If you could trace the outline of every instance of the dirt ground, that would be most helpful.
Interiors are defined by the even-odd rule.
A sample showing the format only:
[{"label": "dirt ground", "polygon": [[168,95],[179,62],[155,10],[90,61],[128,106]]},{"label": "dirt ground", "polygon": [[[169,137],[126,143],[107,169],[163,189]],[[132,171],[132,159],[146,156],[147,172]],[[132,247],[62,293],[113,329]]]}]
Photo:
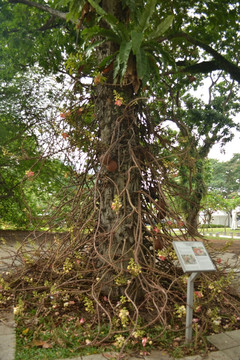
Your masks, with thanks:
[{"label": "dirt ground", "polygon": [[[214,250],[218,250],[222,249],[226,245],[226,250],[224,251],[234,253],[238,255],[240,255],[240,239],[229,239],[229,240],[218,238],[212,238],[209,240],[204,240],[205,245],[206,244],[210,244],[211,246]],[[228,247],[227,245],[228,243],[229,245]]]}]

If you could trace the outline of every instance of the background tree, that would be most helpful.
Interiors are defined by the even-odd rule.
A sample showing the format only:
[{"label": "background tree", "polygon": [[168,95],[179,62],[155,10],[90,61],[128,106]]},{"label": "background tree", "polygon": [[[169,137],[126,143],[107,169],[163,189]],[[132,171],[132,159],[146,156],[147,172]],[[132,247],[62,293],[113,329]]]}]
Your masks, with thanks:
[{"label": "background tree", "polygon": [[[203,214],[204,225],[205,224],[210,225],[212,218],[212,216],[215,211],[222,210],[226,210],[227,206],[226,200],[222,194],[216,191],[211,191],[210,189],[207,194],[202,200],[201,207]],[[227,223],[226,226],[228,225]]]},{"label": "background tree", "polygon": [[238,206],[240,202],[239,191],[239,185],[238,181],[239,171],[238,165],[239,161],[239,154],[234,154],[230,160],[225,162],[221,162],[215,159],[209,159],[210,170],[211,172],[207,182],[208,184],[208,193],[202,204],[205,213],[208,214],[209,224],[211,220],[211,216],[214,211],[221,210],[225,211],[229,215],[230,219],[232,215],[232,211]]},{"label": "background tree", "polygon": [[210,188],[223,193],[224,195],[229,197],[233,192],[238,192],[240,187],[239,183],[240,181],[239,177],[240,169],[240,157],[237,152],[229,161],[223,162],[214,159],[210,159],[211,166],[212,172],[211,180],[209,184]]},{"label": "background tree", "polygon": [[54,123],[59,116],[59,109],[65,90],[59,88],[53,77],[44,77],[42,73],[28,70],[25,75],[17,76],[11,80],[2,80],[0,94],[0,128],[1,132],[0,149],[1,185],[0,189],[1,199],[0,212],[3,225],[22,227],[43,226],[43,215],[48,210],[50,201],[59,203],[61,196],[57,200],[56,196],[62,187],[66,187],[69,179],[64,175],[73,171],[74,166],[70,166],[70,152],[68,157],[63,157],[62,149],[69,147],[66,130],[59,119],[58,126]]},{"label": "background tree", "polygon": [[172,120],[177,126],[179,130],[175,134],[175,144],[169,149],[168,158],[176,173],[171,179],[171,184],[175,190],[174,199],[179,199],[179,211],[184,218],[189,234],[193,235],[198,233],[198,216],[201,206],[201,201],[207,193],[209,173],[209,165],[207,159],[209,152],[214,144],[217,143],[223,146],[232,139],[234,130],[238,129],[238,124],[233,119],[238,110],[238,102],[237,89],[232,82],[228,82],[225,78],[225,87],[224,89],[220,73],[215,80],[212,78],[211,84],[208,89],[209,98],[207,103],[192,96],[186,84],[180,83],[173,87],[169,81],[167,87],[171,95],[168,100],[162,101],[159,106],[166,114],[167,118]]},{"label": "background tree", "polygon": [[[43,227],[47,225],[47,219],[50,214],[50,204],[53,203],[57,207],[66,193],[64,195],[64,187],[66,192],[70,174],[73,173],[73,169],[57,159],[49,159],[41,152],[34,134],[26,133],[25,125],[16,123],[13,118],[11,123],[9,115],[7,119],[2,116],[0,119],[0,129],[1,133],[0,146],[0,167],[1,171],[0,180],[0,213],[2,226],[8,225],[23,228]],[[61,220],[67,222],[67,217]],[[71,193],[72,189],[67,192]],[[66,215],[68,210],[66,209]]]}]

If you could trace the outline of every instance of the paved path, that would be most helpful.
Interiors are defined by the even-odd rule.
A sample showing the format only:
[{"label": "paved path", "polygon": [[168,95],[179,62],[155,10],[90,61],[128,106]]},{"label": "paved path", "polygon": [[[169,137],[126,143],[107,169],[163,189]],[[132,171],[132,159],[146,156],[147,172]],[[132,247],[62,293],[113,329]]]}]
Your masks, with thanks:
[{"label": "paved path", "polygon": [[15,325],[14,321],[13,312],[7,312],[5,313],[1,313],[0,318],[0,360],[14,360],[15,356],[16,341],[15,334]]}]

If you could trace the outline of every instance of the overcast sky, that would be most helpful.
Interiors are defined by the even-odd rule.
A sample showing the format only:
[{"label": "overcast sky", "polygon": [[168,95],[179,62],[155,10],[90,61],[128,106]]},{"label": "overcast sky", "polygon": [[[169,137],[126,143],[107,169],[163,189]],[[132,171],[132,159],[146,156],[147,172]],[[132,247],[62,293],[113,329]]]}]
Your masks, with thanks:
[{"label": "overcast sky", "polygon": [[240,153],[240,133],[238,132],[235,136],[233,140],[229,143],[227,143],[223,149],[224,149],[224,153],[223,153],[218,144],[214,145],[211,151],[210,152],[208,157],[216,159],[220,161],[227,161],[231,159],[234,153]]}]

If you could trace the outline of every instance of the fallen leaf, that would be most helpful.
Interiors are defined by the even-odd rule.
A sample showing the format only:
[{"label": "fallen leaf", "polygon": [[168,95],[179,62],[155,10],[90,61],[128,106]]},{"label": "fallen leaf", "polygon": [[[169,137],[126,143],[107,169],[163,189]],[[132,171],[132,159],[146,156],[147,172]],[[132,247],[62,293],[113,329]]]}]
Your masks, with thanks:
[{"label": "fallen leaf", "polygon": [[51,348],[54,346],[51,344],[46,342],[41,346],[44,348]]},{"label": "fallen leaf", "polygon": [[25,335],[29,332],[29,328],[27,328],[23,330],[22,333],[24,335]]},{"label": "fallen leaf", "polygon": [[64,341],[60,338],[57,338],[55,341],[55,343],[63,348],[67,346],[66,345]]},{"label": "fallen leaf", "polygon": [[52,344],[42,340],[33,340],[31,344],[33,346],[45,348],[52,348],[53,346]]}]

